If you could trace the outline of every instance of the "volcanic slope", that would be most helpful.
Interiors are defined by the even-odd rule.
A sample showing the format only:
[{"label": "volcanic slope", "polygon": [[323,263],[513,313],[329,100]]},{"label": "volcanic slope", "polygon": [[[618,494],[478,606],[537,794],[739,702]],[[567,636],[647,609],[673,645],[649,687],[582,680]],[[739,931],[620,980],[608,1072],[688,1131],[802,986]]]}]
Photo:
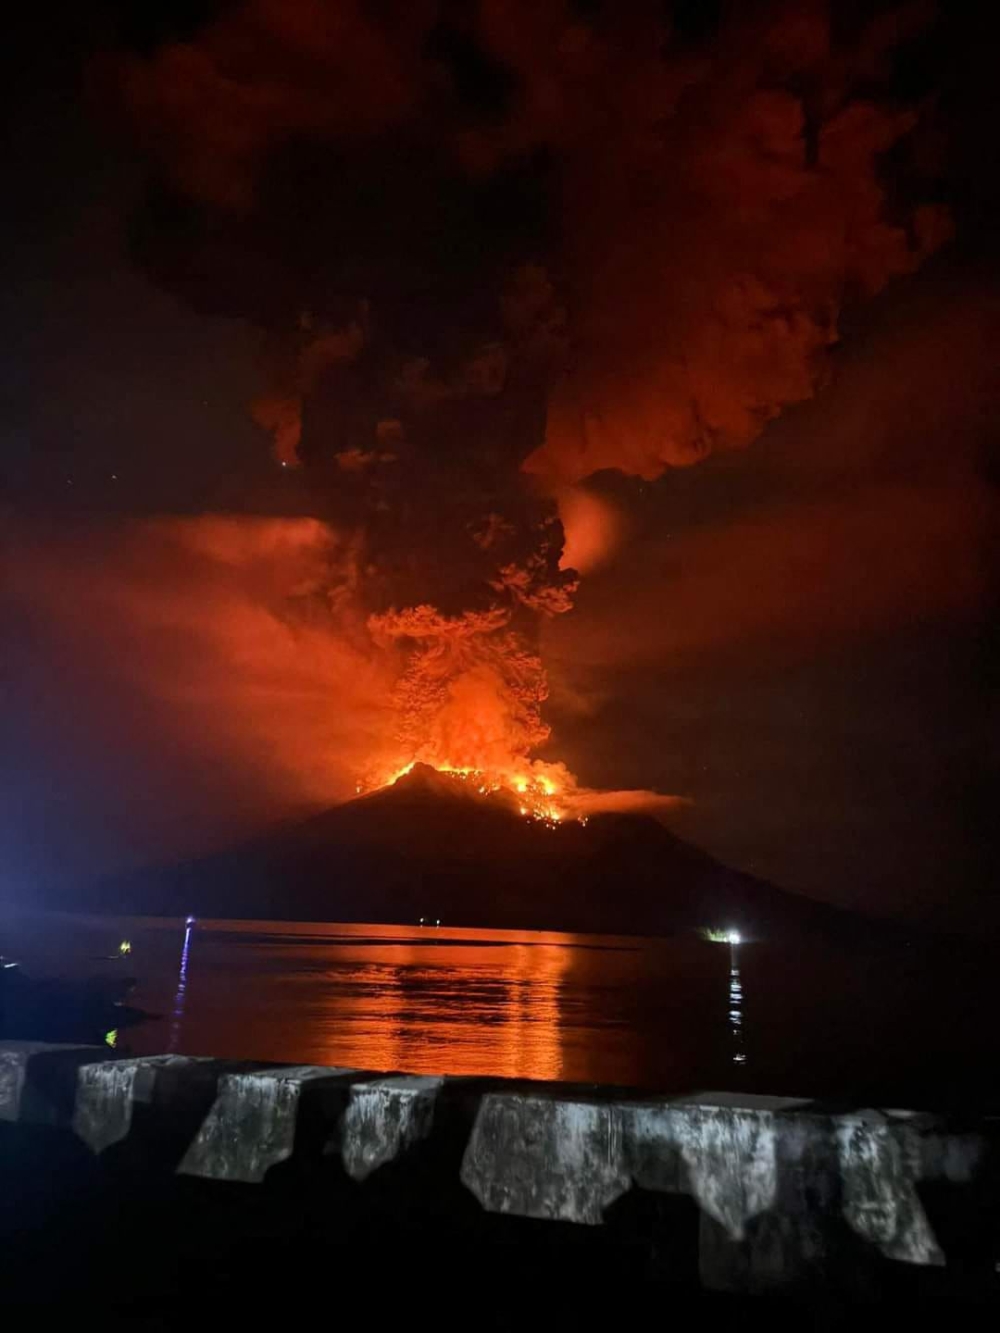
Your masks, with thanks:
[{"label": "volcanic slope", "polygon": [[227,918],[417,923],[422,917],[455,926],[656,934],[701,927],[734,930],[747,937],[770,937],[810,930],[844,930],[862,920],[729,868],[678,838],[650,815],[613,813],[553,823],[521,815],[517,795],[503,789],[484,795],[462,778],[419,764],[391,786],[273,830],[229,850],[195,860],[135,872],[94,885],[86,895],[86,906],[104,911]]}]

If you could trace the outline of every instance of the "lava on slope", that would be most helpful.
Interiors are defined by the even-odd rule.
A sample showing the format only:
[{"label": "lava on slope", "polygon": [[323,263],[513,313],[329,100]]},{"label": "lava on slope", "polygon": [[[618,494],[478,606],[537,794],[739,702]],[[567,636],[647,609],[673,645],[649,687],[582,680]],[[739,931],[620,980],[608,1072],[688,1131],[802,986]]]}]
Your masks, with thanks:
[{"label": "lava on slope", "polygon": [[428,917],[446,925],[660,935],[709,927],[736,929],[745,938],[793,934],[806,930],[861,930],[860,919],[779,889],[763,880],[732,870],[680,839],[650,815],[615,813],[557,822],[522,817],[516,792],[481,794],[471,781],[418,764],[390,785],[216,855],[106,881],[91,887],[88,902],[98,909],[203,917],[376,922],[413,925]]}]

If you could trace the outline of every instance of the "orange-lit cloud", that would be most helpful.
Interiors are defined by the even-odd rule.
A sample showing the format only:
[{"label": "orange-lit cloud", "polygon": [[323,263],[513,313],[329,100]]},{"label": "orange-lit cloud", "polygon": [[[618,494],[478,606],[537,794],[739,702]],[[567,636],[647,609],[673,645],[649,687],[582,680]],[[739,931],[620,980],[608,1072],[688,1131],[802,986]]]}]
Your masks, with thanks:
[{"label": "orange-lit cloud", "polygon": [[[891,149],[905,155],[920,122],[918,112],[879,95],[878,82],[906,25],[871,24],[851,47],[834,42],[827,5],[770,5],[730,18],[708,52],[682,52],[663,62],[656,44],[592,51],[588,75],[602,91],[591,110],[573,105],[563,155],[567,283],[573,294],[573,352],[550,397],[546,439],[524,466],[558,487],[611,468],[652,480],[669,467],[689,465],[718,450],[746,446],[786,407],[810,398],[822,383],[845,303],[877,293],[894,277],[913,271],[952,234],[948,211],[931,205],[891,218],[880,164]],[[540,80],[536,56],[528,65]]]},{"label": "orange-lit cloud", "polygon": [[417,94],[420,47],[427,28],[429,7],[421,2],[403,7],[392,25],[382,24],[357,0],[291,0],[252,0],[229,8],[194,41],[170,43],[149,60],[133,54],[113,61],[114,78],[136,134],[181,189],[211,204],[236,209],[248,207],[268,151],[296,135],[374,135],[410,112]]},{"label": "orange-lit cloud", "polygon": [[[210,516],[137,522],[111,533],[67,533],[41,544],[24,534],[11,551],[14,596],[63,663],[65,700],[72,700],[78,678],[96,682],[109,712],[113,701],[135,721],[131,743],[148,749],[149,768],[158,766],[158,748],[179,749],[231,770],[234,791],[252,791],[254,803],[275,813],[341,799],[353,792],[357,768],[391,734],[390,672],[370,645],[365,631],[331,606],[330,583],[347,554],[335,534],[316,520]],[[217,792],[219,811],[227,809],[229,792]],[[117,743],[111,727],[106,743]]]},{"label": "orange-lit cloud", "polygon": [[609,500],[581,486],[560,489],[556,497],[565,540],[561,562],[563,568],[574,569],[581,574],[587,574],[598,568],[612,557],[625,529],[625,519],[620,509]]},{"label": "orange-lit cloud", "polygon": [[932,621],[967,621],[983,614],[991,595],[990,539],[996,504],[982,471],[983,428],[995,394],[994,340],[998,312],[996,288],[972,279],[957,280],[945,271],[885,304],[881,315],[853,349],[845,349],[836,375],[823,396],[775,425],[753,454],[709,461],[699,472],[680,474],[675,500],[667,478],[651,502],[657,515],[616,560],[585,583],[575,614],[547,627],[544,644],[548,660],[558,662],[554,692],[569,712],[588,708],[588,668],[600,668],[601,694],[609,691],[608,670],[720,661],[734,654],[750,663],[804,660],[847,642],[871,642]]},{"label": "orange-lit cloud", "polygon": [[[926,490],[900,479],[847,503],[835,493],[759,502],[724,525],[653,537],[628,575],[595,643],[593,616],[572,623],[573,568],[607,579],[623,533],[619,512],[581,484],[606,469],[647,479],[751,444],[785,409],[810,399],[827,378],[844,308],[918,268],[951,234],[916,147],[928,107],[901,103],[894,56],[932,17],[922,4],[874,22],[835,23],[836,6],[810,0],[726,8],[694,38],[660,6],[614,6],[584,13],[562,0],[483,3],[460,13],[434,4],[375,8],[348,0],[243,0],[182,43],[108,61],[105,83],[147,154],[155,187],[142,214],[147,265],[188,297],[263,325],[277,366],[254,410],[285,466],[301,462],[322,510],[358,536],[350,599],[376,613],[332,630],[338,651],[379,675],[398,720],[389,740],[370,738],[369,752],[392,772],[417,758],[474,769],[523,762],[547,737],[541,627],[560,658],[611,664],[789,632],[811,642],[873,625],[913,582],[936,607],[970,596],[960,577],[936,578],[969,499],[958,482],[949,515],[937,515]],[[884,540],[886,522],[923,538],[898,550]],[[186,222],[156,206],[164,188]],[[560,693],[581,693],[566,670]]]},{"label": "orange-lit cloud", "polygon": [[475,769],[504,775],[527,760],[528,753],[546,739],[549,730],[541,718],[541,708],[548,691],[542,662],[523,638],[509,628],[510,614],[502,608],[447,617],[428,605],[375,615],[368,621],[376,643],[391,646],[404,642],[400,675],[392,695],[400,717],[396,734],[399,750],[393,767],[416,760],[438,766]]},{"label": "orange-lit cloud", "polygon": [[966,614],[982,605],[986,594],[985,567],[975,545],[983,540],[987,522],[982,493],[968,485],[922,491],[903,487],[861,499],[835,499],[787,508],[774,505],[730,525],[667,535],[643,544],[641,573],[626,567],[583,603],[580,613],[546,629],[545,651],[558,659],[571,680],[589,667],[634,667],[716,653],[728,648],[758,660],[810,656],[845,639],[890,633],[925,617]]},{"label": "orange-lit cloud", "polygon": [[[822,383],[845,305],[914,270],[952,234],[950,213],[934,202],[934,155],[926,152],[929,103],[902,101],[893,66],[908,41],[926,40],[935,8],[922,2],[847,23],[826,0],[779,0],[726,10],[692,42],[661,5],[612,6],[588,17],[563,0],[486,2],[459,16],[433,3],[371,8],[354,0],[242,0],[184,42],[166,43],[148,56],[110,56],[96,82],[144,148],[155,174],[204,213],[203,226],[164,230],[163,245],[197,250],[165,268],[270,325],[270,332],[300,345],[303,305],[322,314],[340,358],[361,301],[388,372],[381,394],[421,413],[470,393],[503,400],[532,377],[546,381],[549,414],[544,439],[511,438],[511,461],[558,488],[608,468],[650,478],[719,450],[746,446],[784,407],[810,398]],[[289,386],[292,371],[258,409],[287,463],[297,456],[296,410],[310,385]],[[459,327],[472,299],[492,313],[448,367],[435,362],[441,319]],[[502,182],[530,162],[548,165],[507,196]],[[391,347],[391,307],[405,308],[405,346]],[[473,233],[483,273],[464,267]],[[348,413],[332,414],[331,437]],[[536,223],[545,210],[544,249]]]},{"label": "orange-lit cloud", "polygon": [[603,790],[575,787],[565,802],[568,812],[575,817],[585,819],[597,814],[644,814],[659,818],[691,804],[687,798],[643,789]]}]

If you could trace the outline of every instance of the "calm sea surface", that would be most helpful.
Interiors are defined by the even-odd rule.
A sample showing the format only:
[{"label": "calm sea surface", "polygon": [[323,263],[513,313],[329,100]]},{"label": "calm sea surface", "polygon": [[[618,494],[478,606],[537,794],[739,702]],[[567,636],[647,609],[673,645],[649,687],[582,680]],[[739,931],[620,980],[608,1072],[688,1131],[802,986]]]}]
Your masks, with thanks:
[{"label": "calm sea surface", "polygon": [[[20,960],[25,973],[40,976],[133,975],[139,983],[132,1002],[156,1017],[107,1036],[119,1054],[179,1053],[390,1070],[618,1084],[672,1092],[719,1088],[928,1106],[998,1101],[996,1021],[992,1011],[993,959],[902,948],[894,951],[711,944],[687,936],[664,940],[466,929],[299,923],[123,919],[50,914],[0,917],[0,951]],[[132,950],[125,960],[109,959],[124,938]]]}]

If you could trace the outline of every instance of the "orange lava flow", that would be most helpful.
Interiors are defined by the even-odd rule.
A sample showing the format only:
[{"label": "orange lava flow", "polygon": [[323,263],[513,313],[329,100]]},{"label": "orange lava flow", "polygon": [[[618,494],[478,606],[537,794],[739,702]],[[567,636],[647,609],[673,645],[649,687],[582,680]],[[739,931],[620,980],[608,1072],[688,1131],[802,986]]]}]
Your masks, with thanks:
[{"label": "orange lava flow", "polygon": [[[536,761],[531,768],[513,770],[509,772],[440,763],[428,765],[438,772],[465,784],[477,795],[487,798],[504,793],[510,794],[517,800],[519,815],[552,827],[574,818],[585,825],[587,817],[571,815],[560,800],[560,783],[552,773],[536,771],[541,768],[559,770],[557,765],[543,765]],[[418,761],[414,760],[369,780],[359,780],[356,787],[358,794],[367,794],[393,785],[412,771]]]}]

